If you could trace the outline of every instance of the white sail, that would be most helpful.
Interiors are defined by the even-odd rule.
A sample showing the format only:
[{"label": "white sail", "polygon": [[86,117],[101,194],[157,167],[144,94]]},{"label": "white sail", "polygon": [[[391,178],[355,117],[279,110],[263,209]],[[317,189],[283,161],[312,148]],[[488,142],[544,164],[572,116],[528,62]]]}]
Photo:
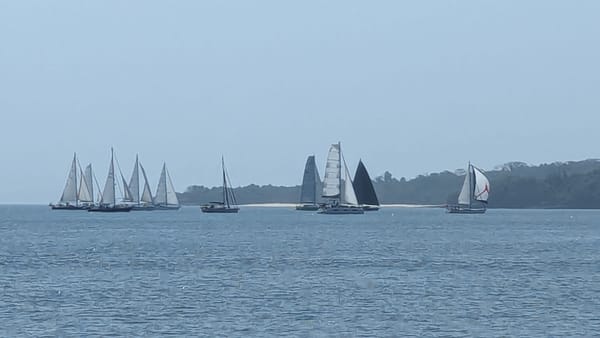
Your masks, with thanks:
[{"label": "white sail", "polygon": [[123,201],[126,202],[133,202],[133,199],[132,194],[128,185],[125,179],[121,173],[121,177],[123,188]]},{"label": "white sail", "polygon": [[114,165],[113,156],[111,153],[111,158],[108,175],[105,184],[103,191],[101,200],[101,204],[116,205],[115,187],[114,170]]},{"label": "white sail", "polygon": [[129,189],[129,191],[131,194],[131,201],[139,204],[140,200],[139,189],[139,180],[138,157],[136,154],[136,158],[132,174],[128,185]]},{"label": "white sail", "polygon": [[144,187],[140,201],[146,203],[153,203],[153,200],[150,187],[148,181],[145,171],[141,163],[139,163],[139,166],[141,170],[143,178],[144,178]]},{"label": "white sail", "polygon": [[82,172],[81,175],[80,180],[79,191],[78,196],[79,194],[79,201],[84,202],[93,202],[93,195],[88,185],[88,182],[85,173]]},{"label": "white sail", "polygon": [[344,162],[345,172],[344,185],[342,203],[348,204],[351,205],[358,205],[358,201],[354,190],[350,174],[348,168],[345,164],[345,160]]},{"label": "white sail", "polygon": [[473,196],[475,200],[485,202],[487,202],[489,194],[489,181],[486,176],[482,173],[480,169],[473,167],[474,176],[475,180],[474,188],[474,192]]},{"label": "white sail", "polygon": [[92,165],[88,164],[86,167],[84,174],[84,180],[85,180],[88,191],[90,197],[90,201],[88,201],[94,203],[94,193],[93,180]]},{"label": "white sail", "polygon": [[471,193],[471,189],[470,178],[472,174],[471,173],[471,167],[469,164],[469,167],[465,176],[465,180],[464,180],[462,188],[458,198],[458,203],[460,204],[469,205],[470,203]]},{"label": "white sail", "polygon": [[340,143],[336,144],[332,144],[329,151],[326,163],[325,173],[324,174],[323,191],[322,196],[328,198],[336,198],[340,196],[340,177],[341,173],[340,152]]},{"label": "white sail", "polygon": [[166,180],[167,178],[166,187],[166,204],[169,205],[179,205],[179,202],[176,194],[175,189],[168,171],[166,171]]},{"label": "white sail", "polygon": [[157,191],[154,200],[154,205],[164,205],[162,206],[171,205],[179,205],[179,203],[169,174],[166,168],[166,164],[163,164],[163,166],[157,188]]},{"label": "white sail", "polygon": [[78,198],[77,179],[77,168],[76,153],[74,155],[70,171],[61,197],[60,202],[64,203],[71,202],[77,203]]}]

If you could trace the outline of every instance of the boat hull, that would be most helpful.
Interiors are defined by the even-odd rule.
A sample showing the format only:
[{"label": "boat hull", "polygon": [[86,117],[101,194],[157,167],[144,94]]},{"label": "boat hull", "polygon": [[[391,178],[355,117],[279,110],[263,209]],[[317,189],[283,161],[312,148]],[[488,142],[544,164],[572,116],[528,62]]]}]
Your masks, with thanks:
[{"label": "boat hull", "polygon": [[133,207],[131,206],[111,206],[113,207],[107,206],[96,206],[98,207],[93,207],[87,210],[89,212],[129,212],[131,211]]},{"label": "boat hull", "polygon": [[381,208],[378,206],[366,205],[362,207],[364,211],[377,211]]},{"label": "boat hull", "polygon": [[344,206],[330,206],[328,207],[322,208],[317,212],[320,214],[333,214],[337,215],[344,214],[364,214],[364,211],[362,207]]},{"label": "boat hull", "polygon": [[180,209],[180,206],[166,205],[155,205],[154,207],[153,205],[153,210],[168,210],[175,211]]},{"label": "boat hull", "polygon": [[446,211],[447,209],[447,213],[456,214],[483,214],[486,212],[486,208],[472,208],[464,206],[458,206],[455,205],[451,206],[447,206]]},{"label": "boat hull", "polygon": [[145,206],[139,205],[135,205],[132,207],[132,211],[152,211],[157,209],[154,206],[150,205]]},{"label": "boat hull", "polygon": [[50,205],[51,209],[54,210],[85,210],[90,209],[90,206],[84,206],[66,205]]},{"label": "boat hull", "polygon": [[227,207],[210,207],[203,206],[202,208],[201,206],[201,211],[205,213],[238,213],[239,209],[240,208],[231,207],[227,208]]},{"label": "boat hull", "polygon": [[301,211],[315,211],[319,210],[320,206],[315,204],[301,204],[303,205],[298,205],[296,206],[296,210]]}]

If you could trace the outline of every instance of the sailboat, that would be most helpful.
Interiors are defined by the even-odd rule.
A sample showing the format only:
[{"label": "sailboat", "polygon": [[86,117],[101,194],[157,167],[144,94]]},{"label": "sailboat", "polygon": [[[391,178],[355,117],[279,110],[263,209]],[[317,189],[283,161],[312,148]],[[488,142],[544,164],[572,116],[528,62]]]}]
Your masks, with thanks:
[{"label": "sailboat", "polygon": [[[337,144],[332,144],[328,154],[324,180],[323,192],[322,197],[330,200],[330,203],[323,205],[319,211],[322,214],[363,214],[364,210],[359,206],[348,168],[342,155],[341,148],[339,141]],[[344,180],[342,180],[342,162],[344,165]]]},{"label": "sailboat", "polygon": [[114,164],[114,152],[111,147],[111,159],[109,167],[109,171],[107,177],[103,191],[98,205],[88,209],[89,212],[128,212],[132,209],[132,205],[120,204],[116,203],[115,179]]},{"label": "sailboat", "polygon": [[[147,177],[144,169],[142,165],[139,161],[137,154],[133,170],[128,186],[128,190],[130,195],[128,201],[133,204],[132,210],[137,211],[150,211],[155,209],[151,192]],[[141,170],[144,183],[143,191],[140,197],[139,189],[140,178],[139,172]]]},{"label": "sailboat", "polygon": [[222,170],[223,184],[222,201],[212,202],[201,206],[201,211],[207,213],[237,213],[239,210],[235,196],[233,190],[230,185],[230,181],[224,164],[224,160],[222,156]]},{"label": "sailboat", "polygon": [[302,184],[301,189],[300,204],[296,206],[296,210],[307,211],[314,211],[318,210],[320,206],[317,203],[317,190],[320,183],[319,173],[318,172],[315,161],[315,156],[311,154],[307,159],[305,166]]},{"label": "sailboat", "polygon": [[163,166],[157,188],[156,194],[153,201],[154,207],[157,210],[176,210],[180,209],[180,205],[170,176],[166,167],[166,163],[163,163]]},{"label": "sailboat", "polygon": [[65,186],[59,202],[55,204],[50,204],[51,210],[84,210],[90,207],[86,204],[80,204],[80,189],[78,189],[78,181],[77,174],[78,170],[76,153],[74,153],[73,159]]},{"label": "sailboat", "polygon": [[469,163],[464,182],[458,198],[458,204],[454,205],[447,205],[447,213],[474,214],[480,214],[485,213],[490,189],[489,181],[480,169]]},{"label": "sailboat", "polygon": [[83,172],[80,178],[80,182],[78,196],[79,202],[82,207],[86,209],[94,206],[93,181],[92,164],[87,164],[85,171],[80,168],[80,172]]},{"label": "sailboat", "polygon": [[358,204],[362,206],[365,211],[375,211],[379,210],[380,205],[375,191],[373,185],[372,181],[368,173],[366,168],[360,159],[355,173],[353,182],[353,186],[358,200]]}]

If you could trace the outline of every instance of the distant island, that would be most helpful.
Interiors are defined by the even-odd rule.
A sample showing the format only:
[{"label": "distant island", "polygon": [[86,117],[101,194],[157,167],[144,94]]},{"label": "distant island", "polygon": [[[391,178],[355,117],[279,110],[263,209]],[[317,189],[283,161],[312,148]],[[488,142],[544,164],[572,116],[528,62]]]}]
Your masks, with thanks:
[{"label": "distant island", "polygon": [[[600,208],[600,160],[589,159],[581,161],[559,162],[534,166],[521,162],[508,163],[486,172],[491,184],[489,208],[580,208],[585,209]],[[421,175],[409,180],[403,178],[397,179],[389,171],[373,179],[374,187],[382,204],[413,204],[436,205],[456,202],[464,177],[464,170],[457,170]],[[280,186],[266,185],[260,186],[252,184],[234,189],[239,204],[272,203],[297,203],[300,195],[300,186]],[[212,201],[220,200],[222,192],[220,187],[211,188],[193,185],[187,188],[185,192],[177,194],[181,203],[187,205],[198,205]]]}]

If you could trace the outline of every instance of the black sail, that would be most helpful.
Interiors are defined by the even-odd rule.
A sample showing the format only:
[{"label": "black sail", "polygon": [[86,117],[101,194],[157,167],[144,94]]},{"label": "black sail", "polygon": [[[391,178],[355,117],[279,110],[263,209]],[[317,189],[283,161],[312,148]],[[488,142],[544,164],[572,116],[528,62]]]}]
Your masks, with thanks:
[{"label": "black sail", "polygon": [[315,156],[311,154],[307,159],[304,172],[302,185],[301,192],[300,203],[311,203],[313,204],[317,202],[317,191],[320,181],[315,161]]},{"label": "black sail", "polygon": [[371,180],[367,171],[361,160],[359,162],[354,178],[353,185],[357,198],[359,205],[367,205],[378,206],[379,202]]}]

